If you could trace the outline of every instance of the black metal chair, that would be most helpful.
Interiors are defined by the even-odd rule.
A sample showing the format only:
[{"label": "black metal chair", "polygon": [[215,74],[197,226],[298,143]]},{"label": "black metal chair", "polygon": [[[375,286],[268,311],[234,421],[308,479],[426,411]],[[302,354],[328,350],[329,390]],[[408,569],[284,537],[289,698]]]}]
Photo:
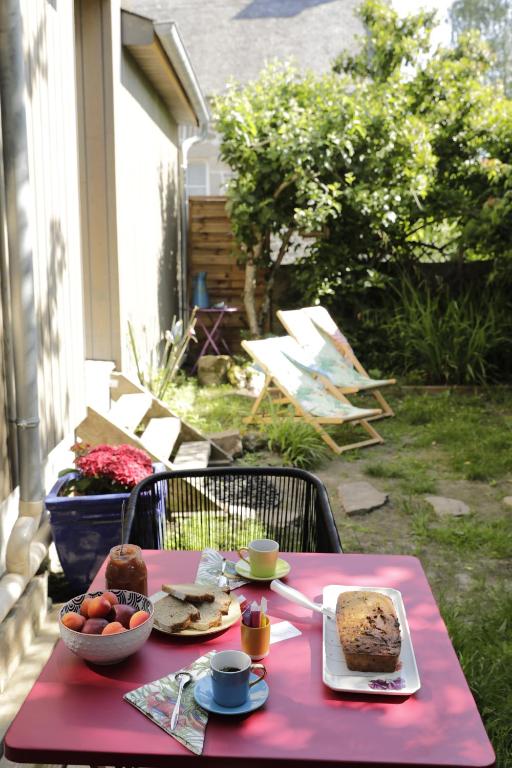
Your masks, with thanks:
[{"label": "black metal chair", "polygon": [[234,550],[257,538],[271,538],[278,541],[281,551],[314,552],[343,552],[325,486],[316,476],[303,470],[283,468],[234,468],[224,468],[155,473],[142,481],[132,490],[125,513],[124,540],[149,549],[196,550],[210,547],[219,550]]}]

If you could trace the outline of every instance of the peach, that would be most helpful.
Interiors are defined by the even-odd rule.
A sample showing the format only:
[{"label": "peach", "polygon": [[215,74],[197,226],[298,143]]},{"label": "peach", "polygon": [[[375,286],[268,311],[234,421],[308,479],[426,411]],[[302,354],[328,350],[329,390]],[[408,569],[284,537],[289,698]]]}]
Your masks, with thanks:
[{"label": "peach", "polygon": [[120,622],[114,621],[107,624],[104,628],[101,633],[103,635],[110,635],[128,631]]},{"label": "peach", "polygon": [[86,619],[84,616],[74,612],[68,612],[63,615],[61,620],[64,625],[70,629],[80,632],[83,628],[86,621]]},{"label": "peach", "polygon": [[119,603],[118,599],[114,593],[109,591],[105,591],[103,594],[103,598],[108,600],[111,605],[112,606]]},{"label": "peach", "polygon": [[132,607],[127,605],[121,604],[117,604],[111,607],[114,613],[114,620],[120,623],[127,629],[129,628],[130,624],[130,619],[134,614],[136,610]]},{"label": "peach", "polygon": [[130,629],[133,629],[138,626],[144,623],[149,617],[149,613],[143,610],[139,610],[134,613],[130,619],[129,624]]},{"label": "peach", "polygon": [[101,634],[103,630],[108,624],[107,620],[103,618],[92,618],[86,620],[82,630],[83,634]]},{"label": "peach", "polygon": [[89,616],[88,609],[92,599],[91,597],[85,597],[81,604],[80,609],[80,614],[86,618],[90,617]]},{"label": "peach", "polygon": [[96,597],[92,598],[88,606],[88,614],[89,618],[103,618],[107,616],[111,611],[112,607],[110,602],[101,595]]}]

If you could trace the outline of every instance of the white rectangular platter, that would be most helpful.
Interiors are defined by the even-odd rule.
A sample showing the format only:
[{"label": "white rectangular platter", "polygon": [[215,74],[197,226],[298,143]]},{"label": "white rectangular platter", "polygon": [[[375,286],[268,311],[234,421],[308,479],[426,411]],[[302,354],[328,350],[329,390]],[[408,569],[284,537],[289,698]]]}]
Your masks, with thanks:
[{"label": "white rectangular platter", "polygon": [[401,628],[401,649],[397,671],[391,673],[355,672],[348,669],[337,631],[336,621],[324,615],[323,620],[323,682],[332,689],[346,692],[398,696],[408,696],[418,691],[421,685],[401,593],[397,589],[380,587],[327,585],[323,591],[323,605],[335,612],[338,595],[343,592],[359,590],[374,591],[388,596],[393,602]]}]

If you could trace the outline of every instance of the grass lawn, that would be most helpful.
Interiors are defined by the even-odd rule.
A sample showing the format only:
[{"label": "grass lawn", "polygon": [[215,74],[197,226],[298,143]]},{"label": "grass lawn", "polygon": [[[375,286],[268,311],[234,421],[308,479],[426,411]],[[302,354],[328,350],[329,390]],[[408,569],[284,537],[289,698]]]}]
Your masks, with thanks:
[{"label": "grass lawn", "polygon": [[[512,392],[491,389],[484,394],[469,395],[446,392],[439,394],[407,394],[397,388],[388,397],[397,416],[374,424],[386,439],[385,444],[335,457],[331,452],[314,470],[326,484],[345,552],[374,552],[416,555],[422,561],[494,747],[499,768],[512,765],[512,508],[502,500],[512,494]],[[174,410],[208,433],[233,427],[248,431],[242,420],[253,402],[247,396],[237,395],[231,387],[198,388],[193,380],[170,389],[166,398]],[[365,516],[347,517],[340,505],[336,488],[341,482],[365,479],[389,494],[389,504]],[[424,498],[427,493],[463,500],[470,508],[470,515],[459,518],[439,518]],[[282,465],[282,457],[271,451],[246,454],[239,463]]]}]

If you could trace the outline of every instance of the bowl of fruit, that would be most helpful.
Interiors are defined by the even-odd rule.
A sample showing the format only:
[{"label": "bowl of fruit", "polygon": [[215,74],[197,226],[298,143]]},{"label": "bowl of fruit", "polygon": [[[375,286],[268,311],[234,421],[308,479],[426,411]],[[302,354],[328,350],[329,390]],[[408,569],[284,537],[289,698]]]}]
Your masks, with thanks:
[{"label": "bowl of fruit", "polygon": [[93,663],[105,665],[120,662],[140,649],[150,635],[153,625],[153,605],[147,597],[135,592],[114,589],[109,591],[98,591],[80,595],[67,602],[62,608],[59,614],[59,626],[62,639],[67,647],[80,658]]}]

